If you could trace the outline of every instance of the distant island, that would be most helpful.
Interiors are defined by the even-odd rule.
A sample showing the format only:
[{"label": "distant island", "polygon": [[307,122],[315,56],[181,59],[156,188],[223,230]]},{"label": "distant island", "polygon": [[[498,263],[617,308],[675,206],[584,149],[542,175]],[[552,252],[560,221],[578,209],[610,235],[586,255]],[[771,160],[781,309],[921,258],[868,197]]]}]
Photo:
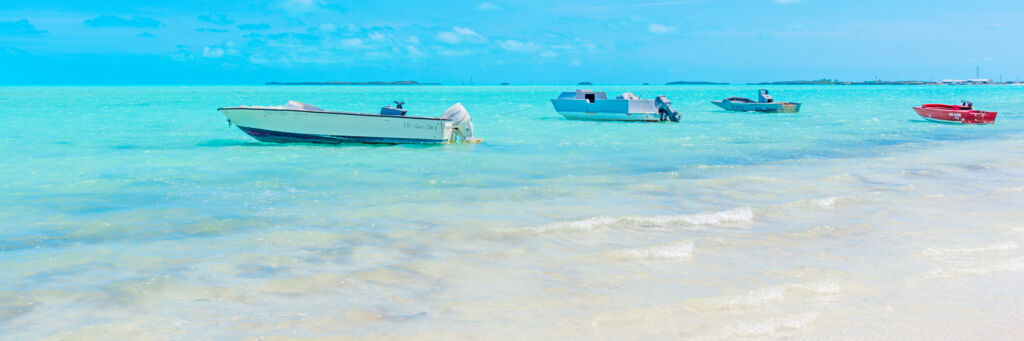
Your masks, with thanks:
[{"label": "distant island", "polygon": [[330,81],[328,82],[269,82],[264,84],[269,85],[440,85],[440,83],[420,83],[416,81],[395,81],[387,82],[381,81],[359,82],[352,82]]},{"label": "distant island", "polygon": [[576,85],[593,85],[593,83],[592,82],[588,82],[584,81],[586,82],[580,82]]},{"label": "distant island", "polygon": [[729,83],[710,82],[706,81],[675,81],[673,82],[669,82],[665,84],[667,85],[729,85]]},{"label": "distant island", "polygon": [[1024,84],[1020,82],[997,82],[990,79],[968,79],[964,80],[954,79],[947,79],[940,81],[889,81],[881,80],[854,82],[828,79],[820,79],[817,80],[776,81],[774,82],[748,83],[748,85],[1001,85]]}]

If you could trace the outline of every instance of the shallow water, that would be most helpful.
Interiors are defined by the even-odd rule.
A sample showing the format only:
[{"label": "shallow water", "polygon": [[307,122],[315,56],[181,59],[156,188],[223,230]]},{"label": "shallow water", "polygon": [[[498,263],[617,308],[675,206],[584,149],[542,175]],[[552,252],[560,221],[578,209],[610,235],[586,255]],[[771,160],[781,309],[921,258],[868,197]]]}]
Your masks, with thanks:
[{"label": "shallow water", "polygon": [[[545,339],[580,338],[734,339],[739,337],[817,339],[1007,339],[1024,337],[1024,194],[1024,101],[1020,87],[886,86],[797,86],[773,88],[775,98],[804,102],[801,114],[724,113],[708,100],[757,94],[755,86],[597,87],[610,93],[632,91],[646,98],[665,93],[685,116],[681,124],[645,124],[566,121],[553,112],[548,99],[574,86],[457,87],[210,87],[0,87],[0,122],[4,152],[0,167],[0,336],[6,339],[66,338],[229,339],[268,336],[288,337]],[[433,146],[279,145],[258,143],[226,123],[215,108],[236,105],[280,105],[291,98],[330,109],[372,112],[394,99],[405,100],[411,114],[433,115],[460,101],[469,109],[482,144]],[[909,108],[925,102],[952,102],[972,99],[980,109],[1000,111],[996,125],[960,126],[923,122]]]}]

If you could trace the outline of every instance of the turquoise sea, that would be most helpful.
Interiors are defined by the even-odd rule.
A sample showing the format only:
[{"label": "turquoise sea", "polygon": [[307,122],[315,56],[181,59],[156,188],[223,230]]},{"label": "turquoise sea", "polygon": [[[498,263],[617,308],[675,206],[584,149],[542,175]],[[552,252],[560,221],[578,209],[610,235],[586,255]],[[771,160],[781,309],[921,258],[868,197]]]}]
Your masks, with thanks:
[{"label": "turquoise sea", "polygon": [[[548,99],[578,86],[84,86],[0,87],[0,208],[0,339],[255,339],[259,338],[506,339],[939,339],[1011,339],[1024,337],[1024,95],[1024,86],[772,86],[776,100],[804,102],[800,114],[725,113],[709,102],[731,96],[756,97],[757,86],[731,86],[587,86],[610,95],[630,91],[648,99],[664,93],[684,116],[681,123],[570,122],[555,113]],[[291,99],[333,110],[375,112],[393,100],[404,100],[412,116],[435,116],[457,101],[467,107],[482,143],[433,146],[264,144],[227,125],[217,108],[240,105],[282,105]],[[923,103],[952,103],[971,99],[978,109],[1000,112],[994,125],[962,126],[924,122],[910,108]]]}]

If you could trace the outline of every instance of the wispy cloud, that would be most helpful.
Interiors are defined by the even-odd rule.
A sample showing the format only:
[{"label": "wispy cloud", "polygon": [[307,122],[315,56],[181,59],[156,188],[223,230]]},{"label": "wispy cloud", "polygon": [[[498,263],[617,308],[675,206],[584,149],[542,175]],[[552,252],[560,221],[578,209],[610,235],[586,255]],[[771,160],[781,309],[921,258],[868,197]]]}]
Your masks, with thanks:
[{"label": "wispy cloud", "polygon": [[210,46],[206,46],[203,51],[202,56],[206,58],[219,58],[223,57],[225,53],[224,49],[218,47]]},{"label": "wispy cloud", "polygon": [[539,50],[542,47],[532,42],[524,42],[516,40],[506,40],[498,42],[499,47],[506,50],[510,51],[523,52],[530,52]]},{"label": "wispy cloud", "polygon": [[224,33],[228,32],[228,30],[216,28],[199,28],[195,30],[199,32],[212,33]]},{"label": "wispy cloud", "polygon": [[656,23],[652,23],[647,26],[648,31],[655,34],[665,34],[675,32],[676,28],[672,26],[667,26],[662,24]]},{"label": "wispy cloud", "polygon": [[473,43],[481,43],[488,40],[471,29],[457,26],[450,31],[442,31],[437,33],[437,38],[441,41],[448,44]]},{"label": "wispy cloud", "polygon": [[85,20],[84,24],[90,27],[98,28],[113,27],[126,27],[149,28],[157,28],[161,26],[161,23],[155,19],[136,15],[125,18],[113,15],[102,15],[96,18]]},{"label": "wispy cloud", "polygon": [[0,21],[0,34],[10,36],[18,36],[37,35],[46,33],[46,31],[38,29],[26,19],[23,19],[15,21]]},{"label": "wispy cloud", "polygon": [[479,10],[484,11],[496,11],[501,9],[501,7],[490,2],[483,2],[478,4],[477,4],[476,8]]}]

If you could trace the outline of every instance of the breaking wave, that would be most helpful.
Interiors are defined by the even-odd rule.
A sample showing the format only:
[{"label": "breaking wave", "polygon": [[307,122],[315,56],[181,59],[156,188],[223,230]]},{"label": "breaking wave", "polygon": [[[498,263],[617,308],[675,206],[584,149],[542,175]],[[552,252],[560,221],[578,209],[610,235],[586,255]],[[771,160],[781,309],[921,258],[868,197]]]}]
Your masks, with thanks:
[{"label": "breaking wave", "polygon": [[615,250],[611,252],[614,256],[629,259],[686,259],[692,257],[694,245],[692,241],[685,240],[678,242],[658,245],[642,248],[627,249]]},{"label": "breaking wave", "polygon": [[608,217],[602,216],[579,220],[558,222],[554,223],[523,228],[530,231],[541,232],[556,230],[591,230],[597,228],[617,226],[648,227],[659,227],[685,225],[693,227],[708,226],[730,223],[750,221],[754,216],[753,211],[749,206],[735,209],[713,213],[705,214],[671,215],[639,216]]},{"label": "breaking wave", "polygon": [[815,295],[838,295],[841,291],[841,287],[839,283],[830,279],[805,283],[793,283],[777,285],[755,289],[744,293],[728,296],[704,299],[700,300],[700,304],[719,309],[740,309],[757,307],[765,305],[769,303],[785,299],[788,293],[802,291],[806,293],[811,293]]},{"label": "breaking wave", "polygon": [[961,255],[966,254],[988,252],[1013,250],[1019,248],[1019,246],[1016,242],[1010,241],[985,246],[961,248],[942,248],[934,247],[928,248],[922,251],[923,254],[930,256]]}]

